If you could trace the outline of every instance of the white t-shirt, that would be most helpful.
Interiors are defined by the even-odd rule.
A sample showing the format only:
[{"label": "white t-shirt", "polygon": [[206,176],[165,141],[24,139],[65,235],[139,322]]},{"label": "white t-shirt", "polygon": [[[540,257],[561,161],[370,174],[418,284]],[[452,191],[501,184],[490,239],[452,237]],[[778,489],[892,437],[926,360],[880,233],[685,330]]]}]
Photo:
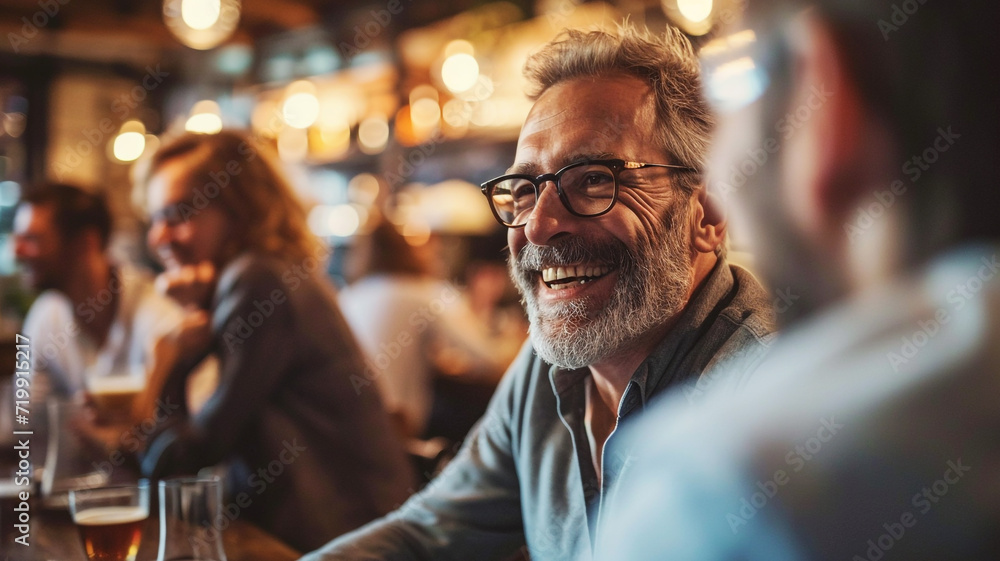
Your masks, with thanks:
[{"label": "white t-shirt", "polygon": [[78,306],[83,321],[93,318],[100,309],[110,304],[114,295],[120,296],[118,308],[104,344],[99,347],[82,328],[74,314],[71,301],[63,294],[54,290],[44,291],[29,309],[23,330],[31,341],[33,353],[32,368],[37,381],[39,374],[52,393],[59,396],[71,396],[86,388],[86,380],[94,377],[123,376],[145,377],[148,360],[157,339],[177,326],[182,319],[182,310],[178,305],[155,291],[150,274],[128,266],[117,268],[118,276],[90,300]]},{"label": "white t-shirt", "polygon": [[497,363],[497,352],[493,348],[484,327],[473,314],[463,295],[455,286],[438,280],[399,275],[371,275],[360,280],[340,291],[338,299],[342,312],[366,355],[365,376],[379,388],[387,410],[404,415],[408,425],[423,431],[429,419],[433,396],[433,375],[435,371],[435,357],[442,352],[450,352],[452,357],[458,357],[471,373],[479,369],[493,370],[506,365]]}]

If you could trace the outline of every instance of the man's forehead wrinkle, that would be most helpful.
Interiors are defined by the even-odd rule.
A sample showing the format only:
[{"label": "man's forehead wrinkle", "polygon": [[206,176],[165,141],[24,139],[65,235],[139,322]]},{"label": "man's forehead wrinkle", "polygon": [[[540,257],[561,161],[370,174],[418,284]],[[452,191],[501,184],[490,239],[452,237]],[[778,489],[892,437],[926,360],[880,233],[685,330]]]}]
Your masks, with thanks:
[{"label": "man's forehead wrinkle", "polygon": [[615,83],[596,94],[589,83],[585,89],[567,89],[566,85],[548,92],[539,99],[521,131],[517,160],[506,172],[512,174],[537,175],[554,172],[568,165],[587,159],[621,158],[631,161],[658,161],[654,155],[646,154],[646,147],[654,146],[651,122],[655,122],[655,105],[652,92],[647,89],[633,99],[633,90],[621,91],[620,84]]},{"label": "man's forehead wrinkle", "polygon": [[[528,117],[524,127],[522,133],[531,134],[548,129],[561,123],[568,119],[567,114],[570,111],[566,107],[552,113],[534,113]],[[552,123],[554,119],[559,119],[559,121]]]},{"label": "man's forehead wrinkle", "polygon": [[543,115],[537,119],[542,122],[559,117],[564,116],[569,110],[568,108],[564,108],[551,114],[547,115]]}]

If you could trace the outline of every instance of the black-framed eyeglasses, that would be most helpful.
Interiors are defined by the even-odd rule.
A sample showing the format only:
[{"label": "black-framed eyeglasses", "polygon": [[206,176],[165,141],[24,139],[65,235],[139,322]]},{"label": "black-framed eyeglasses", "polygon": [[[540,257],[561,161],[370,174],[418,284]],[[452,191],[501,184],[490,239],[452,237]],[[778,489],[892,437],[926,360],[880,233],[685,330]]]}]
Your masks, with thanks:
[{"label": "black-framed eyeglasses", "polygon": [[581,217],[596,217],[609,212],[617,201],[619,188],[619,173],[623,170],[632,170],[650,167],[667,168],[688,171],[698,171],[693,168],[679,165],[635,162],[619,159],[584,160],[571,164],[554,173],[538,175],[516,174],[504,175],[481,184],[481,190],[488,199],[492,212],[500,223],[509,228],[523,227],[535,206],[543,183],[552,181],[564,206],[571,214]]}]

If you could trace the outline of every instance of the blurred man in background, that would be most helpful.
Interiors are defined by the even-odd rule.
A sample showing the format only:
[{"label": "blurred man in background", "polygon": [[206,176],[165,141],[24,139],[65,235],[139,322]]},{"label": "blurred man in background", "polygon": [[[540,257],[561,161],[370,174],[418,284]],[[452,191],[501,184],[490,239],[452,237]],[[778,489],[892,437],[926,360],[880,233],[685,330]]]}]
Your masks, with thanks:
[{"label": "blurred man in background", "polygon": [[738,202],[733,228],[754,245],[769,283],[798,297],[786,314],[786,333],[758,369],[748,392],[738,399],[714,395],[703,408],[678,407],[681,395],[661,402],[632,436],[648,446],[630,469],[610,511],[608,539],[599,546],[601,560],[762,559],[996,559],[1000,554],[1000,411],[996,397],[1000,392],[1000,190],[996,186],[998,82],[983,61],[997,60],[996,6],[935,2],[845,1],[754,3],[746,26],[702,50],[708,95],[720,108],[721,120],[713,153],[710,184]]},{"label": "blurred man in background", "polygon": [[29,191],[20,202],[14,221],[14,240],[15,254],[27,283],[34,289],[42,292],[32,305],[25,321],[25,333],[33,343],[34,397],[39,400],[47,393],[56,396],[69,397],[85,390],[94,378],[125,377],[134,379],[133,387],[140,390],[145,383],[147,365],[154,343],[180,321],[180,309],[154,290],[151,276],[132,267],[113,263],[106,252],[113,222],[104,198],[76,187],[62,184],[45,184]]},{"label": "blurred man in background", "polygon": [[671,386],[705,376],[729,361],[752,365],[766,347],[772,319],[767,294],[747,271],[727,263],[723,252],[726,223],[702,188],[700,172],[706,153],[711,119],[700,94],[698,66],[688,40],[675,28],[658,37],[625,25],[616,32],[567,32],[529,60],[526,69],[535,103],[522,129],[511,173],[482,184],[496,219],[509,228],[510,270],[529,312],[531,338],[504,377],[486,413],[453,462],[423,491],[397,511],[307,557],[314,560],[439,559],[505,559],[525,545],[534,560],[576,560],[590,558],[603,502],[616,486],[625,452],[617,448],[614,431],[640,414],[647,400]]}]

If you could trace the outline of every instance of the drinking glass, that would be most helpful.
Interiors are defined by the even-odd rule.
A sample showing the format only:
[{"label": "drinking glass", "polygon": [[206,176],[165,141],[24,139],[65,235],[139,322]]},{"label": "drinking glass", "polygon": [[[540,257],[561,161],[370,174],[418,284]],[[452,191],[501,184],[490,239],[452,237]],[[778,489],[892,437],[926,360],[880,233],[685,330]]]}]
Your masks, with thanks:
[{"label": "drinking glass", "polygon": [[97,414],[98,421],[108,424],[128,422],[133,412],[133,408],[137,398],[145,388],[145,380],[144,375],[115,374],[101,377],[91,377],[86,381],[87,391],[91,401]]},{"label": "drinking glass", "polygon": [[80,437],[79,432],[74,427],[86,422],[87,413],[84,406],[74,401],[54,400],[47,403],[47,447],[42,474],[42,491],[43,505],[47,508],[65,509],[68,505],[67,492],[72,489],[90,489],[104,487],[108,482],[112,467],[108,456]]},{"label": "drinking glass", "polygon": [[77,525],[88,561],[134,561],[140,545],[143,529],[149,514],[149,503],[148,484],[145,480],[134,484],[113,486],[89,489],[75,489],[69,491],[69,506],[74,522]]},{"label": "drinking glass", "polygon": [[202,477],[198,478],[176,478],[159,481],[160,537],[157,561],[227,561],[222,542],[222,533],[224,525],[219,522],[226,520],[222,514],[222,487],[219,477]]}]

